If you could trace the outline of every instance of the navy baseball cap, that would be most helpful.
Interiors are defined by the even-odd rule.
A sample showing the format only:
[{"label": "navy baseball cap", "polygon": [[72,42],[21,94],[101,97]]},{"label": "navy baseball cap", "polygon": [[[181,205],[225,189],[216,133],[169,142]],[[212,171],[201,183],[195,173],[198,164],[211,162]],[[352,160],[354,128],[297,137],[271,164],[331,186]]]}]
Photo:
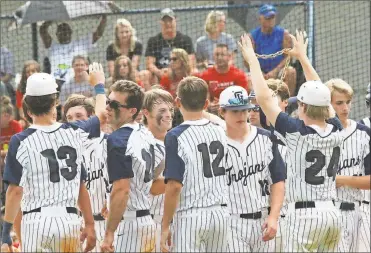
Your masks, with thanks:
[{"label": "navy baseball cap", "polygon": [[260,14],[258,15],[262,15],[266,18],[270,17],[275,16],[277,12],[275,7],[273,5],[266,4],[262,5],[259,9],[258,13]]}]

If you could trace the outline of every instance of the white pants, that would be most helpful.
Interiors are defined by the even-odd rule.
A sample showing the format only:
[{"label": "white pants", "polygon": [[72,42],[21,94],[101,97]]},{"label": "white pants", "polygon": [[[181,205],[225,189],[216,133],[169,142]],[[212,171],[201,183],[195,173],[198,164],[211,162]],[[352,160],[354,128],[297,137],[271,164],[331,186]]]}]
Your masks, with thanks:
[{"label": "white pants", "polygon": [[344,252],[344,249],[341,249],[340,244],[340,240],[342,231],[340,210],[337,209],[331,201],[315,201],[316,207],[314,208],[305,208],[295,209],[295,203],[288,203],[288,212],[285,219],[286,221],[286,229],[284,235],[285,241],[284,252]]},{"label": "white pants", "polygon": [[229,238],[229,234],[228,232],[230,224],[230,216],[227,207],[215,206],[204,208],[194,208],[190,210],[178,212],[177,213],[174,218],[173,229],[173,245],[170,252],[226,252]]},{"label": "white pants", "polygon": [[360,216],[361,216],[359,232],[358,240],[358,252],[369,252],[370,250],[370,204],[363,204],[362,202],[360,210]]},{"label": "white pants", "polygon": [[[95,248],[90,252],[102,252],[100,248],[101,243],[103,242],[105,233],[106,221],[104,220],[102,221],[95,221],[95,227],[96,237],[97,239]],[[86,240],[83,246],[83,249],[85,249],[86,244]],[[116,232],[115,235],[116,237]]]},{"label": "white pants", "polygon": [[160,245],[161,237],[161,231],[162,215],[154,215],[153,219],[155,223],[155,232],[156,240],[155,244],[156,244],[155,248],[155,252],[162,252],[161,249]]},{"label": "white pants", "polygon": [[60,207],[46,207],[41,209],[41,212],[36,212],[23,215],[21,226],[22,248],[22,252],[81,252],[80,233],[81,224],[78,214],[71,214],[67,213],[66,208]]},{"label": "white pants", "polygon": [[[340,239],[341,248],[345,250],[345,252],[356,252],[358,248],[358,240],[360,221],[360,216],[358,203],[357,202],[355,210],[349,210],[347,211],[341,210],[341,223],[343,228],[342,232],[341,241]],[[337,207],[339,207],[341,203],[337,202]]]},{"label": "white pants", "polygon": [[276,236],[273,240],[274,240],[274,251],[277,252],[285,252],[283,251],[284,241],[284,235],[286,228],[286,222],[285,217],[280,217],[278,224]]},{"label": "white pants", "polygon": [[266,242],[262,240],[263,235],[262,228],[263,223],[264,225],[265,218],[257,219],[248,219],[240,218],[239,215],[235,215],[231,214],[231,239],[228,245],[228,252],[274,252],[274,239]]},{"label": "white pants", "polygon": [[115,236],[114,243],[115,252],[154,252],[155,248],[156,235],[155,234],[156,227],[155,223],[150,215],[137,218],[136,217],[130,218],[126,218],[120,222],[117,231],[117,235]]}]

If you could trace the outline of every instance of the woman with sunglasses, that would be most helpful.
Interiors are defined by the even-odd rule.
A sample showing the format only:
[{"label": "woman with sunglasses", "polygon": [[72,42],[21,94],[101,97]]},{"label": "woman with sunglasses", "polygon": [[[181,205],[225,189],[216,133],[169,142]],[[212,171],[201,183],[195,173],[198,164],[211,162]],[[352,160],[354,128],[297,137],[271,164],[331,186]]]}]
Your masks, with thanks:
[{"label": "woman with sunglasses", "polygon": [[179,82],[185,77],[189,76],[191,73],[191,69],[188,54],[184,49],[178,48],[176,48],[172,50],[170,57],[169,71],[166,75],[161,76],[160,83],[164,88],[167,91],[175,98],[176,96],[176,92],[178,85]]}]

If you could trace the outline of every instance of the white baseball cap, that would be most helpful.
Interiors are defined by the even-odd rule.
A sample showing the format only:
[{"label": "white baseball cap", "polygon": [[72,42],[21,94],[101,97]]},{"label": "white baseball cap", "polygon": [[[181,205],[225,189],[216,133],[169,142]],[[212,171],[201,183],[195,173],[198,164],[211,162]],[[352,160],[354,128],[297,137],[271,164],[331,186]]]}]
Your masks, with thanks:
[{"label": "white baseball cap", "polygon": [[230,86],[221,92],[219,99],[219,106],[224,109],[231,110],[243,110],[251,108],[255,107],[254,106],[250,104],[250,102],[249,97],[247,92],[243,87],[237,86]]},{"label": "white baseball cap", "polygon": [[[301,85],[301,86],[296,97],[297,100],[305,104],[316,106],[330,106],[331,104],[331,93],[328,87],[325,85],[320,81],[308,81]],[[293,100],[289,102],[294,102]]]},{"label": "white baseball cap", "polygon": [[26,90],[25,96],[41,96],[53,94],[58,93],[57,88],[58,86],[55,79],[52,75],[45,73],[34,73],[27,79]]}]

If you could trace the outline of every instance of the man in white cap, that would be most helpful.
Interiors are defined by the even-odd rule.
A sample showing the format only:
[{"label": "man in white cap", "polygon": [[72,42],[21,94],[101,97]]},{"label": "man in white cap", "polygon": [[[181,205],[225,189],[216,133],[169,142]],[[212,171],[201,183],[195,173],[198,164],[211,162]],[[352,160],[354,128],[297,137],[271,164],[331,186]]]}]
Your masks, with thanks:
[{"label": "man in white cap", "polygon": [[336,172],[338,168],[343,136],[338,127],[327,123],[326,119],[330,118],[331,110],[331,92],[320,80],[306,55],[306,45],[303,32],[297,32],[297,38],[291,36],[294,46],[289,54],[295,57],[301,62],[307,81],[301,86],[297,97],[299,106],[298,111],[299,119],[295,119],[282,112],[267,85],[262,73],[250,39],[248,35],[243,36],[240,45],[244,58],[249,63],[253,86],[257,100],[268,120],[274,127],[276,132],[287,147],[286,161],[287,165],[286,196],[288,210],[286,218],[286,224],[284,252],[306,252],[310,251],[323,252],[342,252],[339,242],[342,230],[340,212],[335,206],[333,201],[336,197]]},{"label": "man in white cap", "polygon": [[228,245],[229,252],[272,252],[274,249],[274,241],[270,241],[275,237],[277,230],[277,224],[284,197],[284,181],[286,177],[285,165],[278,150],[277,144],[272,141],[270,132],[247,123],[248,115],[248,110],[254,106],[249,103],[249,98],[246,90],[239,86],[231,86],[222,91],[219,102],[220,107],[219,112],[226,122],[226,131],[227,137],[229,158],[231,163],[226,169],[229,200],[227,204],[231,213],[231,239]]},{"label": "man in white cap", "polygon": [[82,231],[82,239],[87,239],[85,252],[94,249],[96,239],[92,211],[88,193],[85,186],[82,182],[86,176],[86,172],[82,164],[82,155],[90,138],[99,137],[100,133],[100,123],[104,122],[105,101],[104,84],[104,75],[101,65],[94,63],[90,68],[90,81],[97,93],[96,116],[84,121],[63,124],[56,122],[57,86],[55,79],[51,75],[44,73],[36,73],[28,78],[25,96],[23,102],[27,107],[27,113],[32,119],[33,124],[26,130],[13,136],[10,141],[4,174],[4,181],[9,184],[6,196],[5,212],[2,235],[2,252],[11,250],[12,242],[10,234],[17,212],[21,209],[23,215],[21,236],[22,242],[22,252],[81,252],[80,235],[81,227],[78,206],[82,213],[85,226]]}]

